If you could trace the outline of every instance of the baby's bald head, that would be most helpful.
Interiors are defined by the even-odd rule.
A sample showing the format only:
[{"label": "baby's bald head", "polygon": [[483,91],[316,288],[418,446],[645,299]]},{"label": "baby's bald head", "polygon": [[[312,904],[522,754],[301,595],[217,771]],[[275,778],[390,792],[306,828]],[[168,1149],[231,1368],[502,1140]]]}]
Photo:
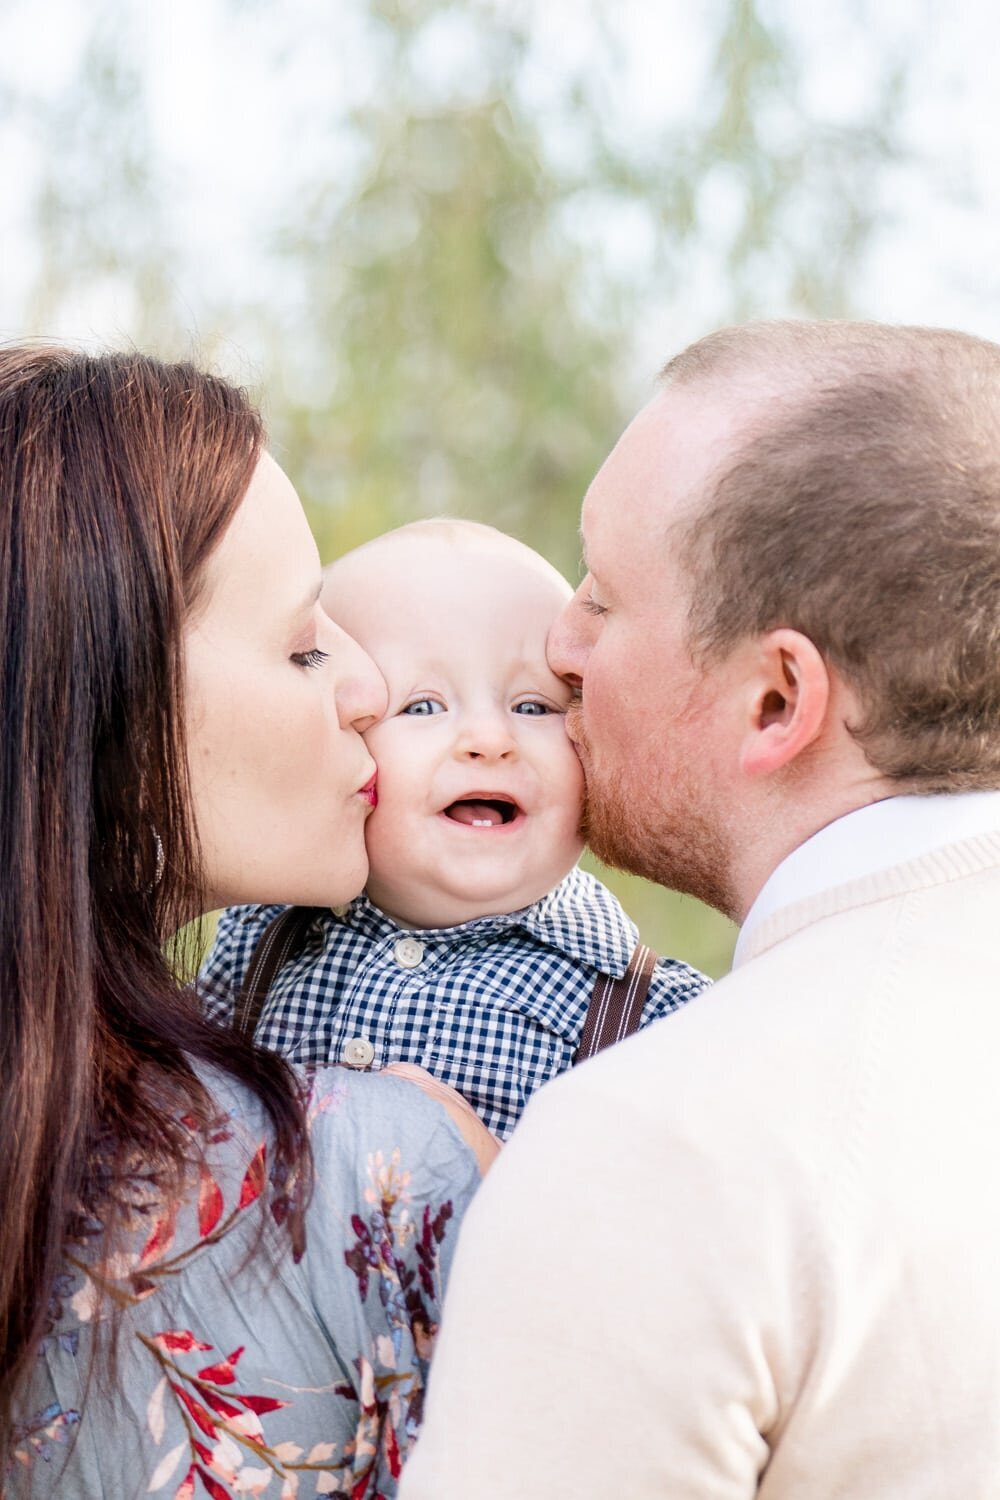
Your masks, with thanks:
[{"label": "baby's bald head", "polygon": [[[450,518],[435,518],[413,522],[385,533],[343,555],[325,568],[321,603],[330,617],[378,659],[375,640],[391,599],[395,608],[413,607],[417,616],[463,606],[469,581],[477,575],[504,575],[509,580],[512,606],[525,596],[552,601],[553,619],[572,594],[571,586],[541,555],[512,536],[479,522]],[[454,579],[454,591],[446,587],[449,571]],[[431,576],[436,583],[433,595],[429,587]]]}]

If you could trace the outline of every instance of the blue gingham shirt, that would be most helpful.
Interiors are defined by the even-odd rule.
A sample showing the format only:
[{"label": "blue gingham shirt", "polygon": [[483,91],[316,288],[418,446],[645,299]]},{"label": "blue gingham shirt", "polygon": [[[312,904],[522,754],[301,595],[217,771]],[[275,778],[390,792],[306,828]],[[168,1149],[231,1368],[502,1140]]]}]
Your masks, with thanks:
[{"label": "blue gingham shirt", "polygon": [[[557,887],[532,906],[510,914],[481,917],[448,929],[402,929],[363,896],[316,919],[299,954],[282,968],[273,981],[256,1030],[256,1041],[298,1063],[350,1062],[377,1068],[399,1060],[418,1064],[465,1096],[492,1132],[508,1137],[533,1091],[570,1066],[579,1044],[597,973],[623,976],[639,934],[613,894],[590,874],[575,868]],[[222,1024],[231,1024],[235,999],[257,940],[281,906],[237,906],[224,912],[198,983],[207,1013]],[[710,983],[704,976],[678,960],[658,959],[642,1016],[642,1026],[671,1013]]]}]

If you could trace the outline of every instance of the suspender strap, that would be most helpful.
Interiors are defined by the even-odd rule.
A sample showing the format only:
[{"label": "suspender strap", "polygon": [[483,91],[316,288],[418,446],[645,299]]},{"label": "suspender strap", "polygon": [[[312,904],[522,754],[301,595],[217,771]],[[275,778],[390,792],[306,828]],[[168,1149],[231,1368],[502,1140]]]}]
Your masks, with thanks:
[{"label": "suspender strap", "polygon": [[271,984],[282,966],[300,950],[308,929],[325,908],[291,906],[284,909],[268,924],[253,950],[233,1012],[232,1029],[243,1038],[252,1040]]},{"label": "suspender strap", "polygon": [[633,951],[625,975],[617,979],[601,973],[596,979],[579,1046],[573,1060],[574,1066],[638,1030],[657,955],[640,942]]}]

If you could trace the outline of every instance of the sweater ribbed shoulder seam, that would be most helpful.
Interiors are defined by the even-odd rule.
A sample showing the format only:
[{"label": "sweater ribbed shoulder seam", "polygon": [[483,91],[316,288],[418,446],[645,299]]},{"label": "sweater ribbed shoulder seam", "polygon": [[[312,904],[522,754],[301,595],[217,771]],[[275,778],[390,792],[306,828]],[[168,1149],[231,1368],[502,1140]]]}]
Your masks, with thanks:
[{"label": "sweater ribbed shoulder seam", "polygon": [[874,904],[974,876],[1000,867],[1000,834],[1000,830],[934,849],[910,861],[883,869],[783,907],[764,919],[749,938],[743,960],[748,961],[816,922],[852,909]]}]

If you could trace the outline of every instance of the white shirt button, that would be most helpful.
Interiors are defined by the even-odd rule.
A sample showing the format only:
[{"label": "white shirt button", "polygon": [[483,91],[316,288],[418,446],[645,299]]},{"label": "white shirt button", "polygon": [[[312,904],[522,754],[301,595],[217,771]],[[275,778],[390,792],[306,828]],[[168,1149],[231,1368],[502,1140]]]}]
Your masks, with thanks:
[{"label": "white shirt button", "polygon": [[360,1036],[352,1039],[344,1044],[341,1055],[341,1061],[352,1068],[363,1069],[369,1067],[374,1057],[374,1047],[370,1040]]},{"label": "white shirt button", "polygon": [[424,953],[424,944],[410,936],[397,940],[394,946],[394,956],[397,963],[404,968],[415,968],[421,964]]}]

